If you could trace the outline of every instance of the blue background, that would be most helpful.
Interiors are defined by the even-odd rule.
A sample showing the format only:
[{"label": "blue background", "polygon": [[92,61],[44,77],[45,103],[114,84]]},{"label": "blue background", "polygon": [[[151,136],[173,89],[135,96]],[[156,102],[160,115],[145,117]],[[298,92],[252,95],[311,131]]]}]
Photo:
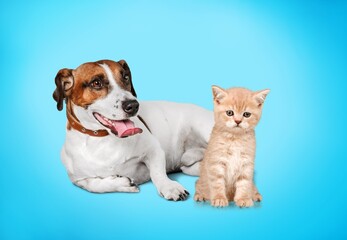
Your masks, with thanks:
[{"label": "blue background", "polygon": [[[346,239],[347,189],[345,180],[347,163],[346,139],[347,3],[342,1],[72,1],[42,1],[0,1],[1,108],[0,239],[208,239]],[[51,96],[55,88],[54,77],[60,68],[75,68],[82,63],[101,59],[126,59],[132,70],[134,84],[140,100],[165,100],[194,103],[212,110],[211,84],[215,84],[223,87],[242,86],[255,90],[271,88],[264,107],[263,117],[257,129],[256,183],[264,198],[262,203],[251,209],[239,209],[234,206],[223,209],[215,209],[206,204],[198,204],[193,201],[195,177],[176,174],[169,176],[183,184],[192,194],[186,202],[170,202],[160,198],[151,182],[144,184],[138,194],[115,193],[109,194],[92,194],[71,185],[60,159],[60,152],[65,136],[66,117],[64,112],[58,112]]]}]

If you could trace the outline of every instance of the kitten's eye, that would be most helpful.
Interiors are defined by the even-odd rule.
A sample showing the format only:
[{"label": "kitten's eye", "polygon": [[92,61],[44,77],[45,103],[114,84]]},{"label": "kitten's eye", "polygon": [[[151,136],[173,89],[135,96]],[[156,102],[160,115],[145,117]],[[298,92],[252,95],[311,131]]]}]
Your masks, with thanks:
[{"label": "kitten's eye", "polygon": [[243,115],[244,117],[249,118],[251,115],[252,114],[248,112],[244,112]]},{"label": "kitten's eye", "polygon": [[100,80],[96,79],[97,80],[94,80],[89,84],[90,86],[91,87],[98,90],[102,88],[103,86],[102,82]]},{"label": "kitten's eye", "polygon": [[233,116],[234,114],[235,113],[231,110],[227,110],[226,112],[227,116]]}]

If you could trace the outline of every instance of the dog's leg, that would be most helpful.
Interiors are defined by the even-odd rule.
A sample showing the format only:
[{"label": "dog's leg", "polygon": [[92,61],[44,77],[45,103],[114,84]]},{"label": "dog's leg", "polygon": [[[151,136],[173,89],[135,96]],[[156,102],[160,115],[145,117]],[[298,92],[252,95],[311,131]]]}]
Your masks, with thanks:
[{"label": "dog's leg", "polygon": [[189,194],[187,190],[181,185],[177,182],[169,179],[166,173],[166,165],[165,154],[163,150],[157,148],[150,154],[148,154],[148,157],[145,161],[146,166],[149,168],[151,180],[156,187],[160,195],[166,199],[176,201],[185,200]]},{"label": "dog's leg", "polygon": [[118,176],[111,176],[103,178],[99,177],[95,177],[87,178],[82,179],[73,181],[74,184],[90,192],[98,193],[115,192],[139,192],[139,188],[136,185],[130,178],[126,177]]},{"label": "dog's leg", "polygon": [[182,166],[181,167],[182,172],[189,175],[195,176],[199,176],[199,171],[200,163],[203,158],[204,153],[204,149],[202,148],[194,148],[186,150],[182,156],[181,161]]}]

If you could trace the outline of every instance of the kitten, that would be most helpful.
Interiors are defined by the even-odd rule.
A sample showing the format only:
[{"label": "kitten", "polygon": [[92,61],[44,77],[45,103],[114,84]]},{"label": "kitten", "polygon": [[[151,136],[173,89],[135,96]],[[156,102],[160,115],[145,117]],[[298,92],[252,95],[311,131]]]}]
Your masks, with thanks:
[{"label": "kitten", "polygon": [[261,201],[262,197],[258,191],[253,181],[254,169],[255,148],[256,146],[254,129],[258,122],[261,116],[263,104],[266,97],[270,90],[266,89],[258,92],[253,92],[244,88],[232,88],[226,90],[216,86],[212,86],[214,101],[214,108],[215,124],[203,159],[200,166],[200,177],[196,183],[196,192],[194,197],[195,201],[199,201],[210,200],[211,205],[217,207],[224,207],[228,205],[230,201],[234,201],[237,206],[242,207],[248,207],[253,206],[253,201]]}]

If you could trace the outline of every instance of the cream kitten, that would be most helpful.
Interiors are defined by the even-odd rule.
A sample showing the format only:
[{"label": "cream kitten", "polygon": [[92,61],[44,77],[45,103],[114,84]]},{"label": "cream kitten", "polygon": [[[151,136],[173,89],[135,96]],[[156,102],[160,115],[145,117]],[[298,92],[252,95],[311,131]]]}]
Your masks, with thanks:
[{"label": "cream kitten", "polygon": [[215,125],[203,159],[200,166],[200,177],[196,183],[196,192],[194,197],[195,201],[199,201],[210,200],[212,206],[219,207],[223,207],[228,205],[230,201],[234,201],[237,206],[242,207],[248,207],[253,206],[253,201],[262,201],[262,196],[258,192],[253,180],[255,151],[256,145],[254,129],[258,122],[261,116],[263,104],[266,97],[270,90],[266,89],[261,91],[255,92],[242,88],[232,88],[226,90],[216,86],[213,87]]}]

